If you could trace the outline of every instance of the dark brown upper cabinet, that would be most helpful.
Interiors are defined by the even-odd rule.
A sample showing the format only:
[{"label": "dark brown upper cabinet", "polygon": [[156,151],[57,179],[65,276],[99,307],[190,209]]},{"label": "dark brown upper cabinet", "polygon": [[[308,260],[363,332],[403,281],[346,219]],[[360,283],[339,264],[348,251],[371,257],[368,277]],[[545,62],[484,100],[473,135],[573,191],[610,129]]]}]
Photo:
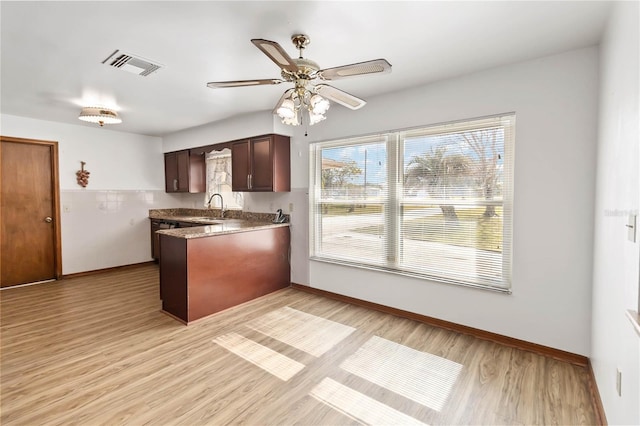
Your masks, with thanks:
[{"label": "dark brown upper cabinet", "polygon": [[232,190],[246,192],[290,192],[290,137],[272,134],[244,140],[236,141],[231,144],[232,158]]},{"label": "dark brown upper cabinet", "polygon": [[206,188],[206,175],[205,158],[204,154],[198,153],[190,153],[189,149],[180,151],[165,153],[165,188],[166,192],[187,192],[196,193],[205,192]]}]

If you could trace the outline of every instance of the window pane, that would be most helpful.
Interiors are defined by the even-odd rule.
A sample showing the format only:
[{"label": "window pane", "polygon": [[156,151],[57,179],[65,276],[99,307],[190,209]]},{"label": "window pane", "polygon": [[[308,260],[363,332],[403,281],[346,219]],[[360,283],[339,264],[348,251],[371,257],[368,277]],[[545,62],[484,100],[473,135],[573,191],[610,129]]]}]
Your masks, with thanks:
[{"label": "window pane", "polygon": [[220,208],[222,201],[220,197],[210,198],[213,194],[218,193],[222,195],[225,209],[242,209],[243,205],[243,193],[239,192],[232,192],[232,180],[231,153],[230,149],[226,148],[221,151],[212,151],[206,155],[206,165],[207,189],[204,201],[205,207],[209,207],[209,200],[211,203],[210,208]]},{"label": "window pane", "polygon": [[[496,215],[489,217],[485,217],[486,206],[411,204],[403,206],[402,210],[400,240],[400,266],[404,269],[438,277],[453,279],[466,282],[490,285],[501,285],[502,271],[502,235],[503,223],[502,206],[494,207]],[[450,219],[453,214],[457,219]]]},{"label": "window pane", "polygon": [[382,264],[386,261],[385,208],[387,190],[386,143],[378,143],[354,144],[338,147],[322,148],[319,153],[321,163],[320,174],[321,186],[319,199],[315,206],[317,231],[316,236],[316,253],[325,257],[356,261],[364,261],[375,264]]},{"label": "window pane", "polygon": [[502,199],[504,156],[504,132],[502,126],[482,129],[407,137],[404,142],[404,185],[400,231],[400,266],[405,269],[444,278],[489,285],[501,285],[502,277],[503,214]]},{"label": "window pane", "polygon": [[480,200],[493,200],[502,198],[504,158],[504,132],[502,127],[470,131],[406,138],[404,142],[404,196],[423,199],[462,200],[473,202]]}]

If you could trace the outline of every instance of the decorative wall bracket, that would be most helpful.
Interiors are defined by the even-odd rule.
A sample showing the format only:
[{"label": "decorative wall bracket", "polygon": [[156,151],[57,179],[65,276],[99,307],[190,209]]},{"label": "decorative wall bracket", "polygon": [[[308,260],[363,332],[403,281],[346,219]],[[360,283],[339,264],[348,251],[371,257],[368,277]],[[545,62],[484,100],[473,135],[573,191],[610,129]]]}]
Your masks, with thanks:
[{"label": "decorative wall bracket", "polygon": [[77,180],[78,185],[82,186],[83,188],[87,186],[89,178],[90,172],[84,169],[84,167],[86,163],[83,161],[81,161],[81,169],[76,172]]}]

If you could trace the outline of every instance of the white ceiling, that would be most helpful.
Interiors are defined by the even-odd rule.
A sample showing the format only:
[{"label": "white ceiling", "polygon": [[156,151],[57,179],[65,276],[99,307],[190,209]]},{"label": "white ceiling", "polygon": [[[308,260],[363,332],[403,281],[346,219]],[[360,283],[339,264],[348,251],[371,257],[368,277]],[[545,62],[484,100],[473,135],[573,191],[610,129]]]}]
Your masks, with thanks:
[{"label": "white ceiling", "polygon": [[[92,126],[77,119],[81,107],[99,104],[118,109],[124,122],[109,128],[133,133],[160,135],[254,111],[271,110],[287,85],[214,89],[206,88],[206,82],[261,78],[279,78],[279,69],[249,41],[254,37],[277,41],[295,58],[296,52],[289,39],[293,33],[305,33],[312,39],[304,55],[325,68],[385,57],[393,66],[392,74],[363,76],[332,82],[335,86],[365,99],[380,94],[501,65],[596,44],[600,41],[610,7],[607,1],[460,2],[444,1],[418,2],[246,1],[184,2],[17,2],[1,1],[0,5],[1,21],[1,113],[81,125]],[[146,78],[103,65],[102,61],[117,49],[163,64],[162,69]]]}]

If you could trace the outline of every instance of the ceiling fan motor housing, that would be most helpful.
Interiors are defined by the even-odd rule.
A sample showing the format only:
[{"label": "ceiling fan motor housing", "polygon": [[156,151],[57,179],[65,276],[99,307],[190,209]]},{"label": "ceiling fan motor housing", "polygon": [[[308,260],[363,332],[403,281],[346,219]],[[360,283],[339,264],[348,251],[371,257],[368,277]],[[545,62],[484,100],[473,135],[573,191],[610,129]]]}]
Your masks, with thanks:
[{"label": "ceiling fan motor housing", "polygon": [[292,72],[283,69],[281,74],[284,80],[294,82],[301,79],[309,81],[315,79],[317,72],[320,68],[318,64],[310,59],[302,58],[293,59],[293,61],[298,67],[298,71]]}]

